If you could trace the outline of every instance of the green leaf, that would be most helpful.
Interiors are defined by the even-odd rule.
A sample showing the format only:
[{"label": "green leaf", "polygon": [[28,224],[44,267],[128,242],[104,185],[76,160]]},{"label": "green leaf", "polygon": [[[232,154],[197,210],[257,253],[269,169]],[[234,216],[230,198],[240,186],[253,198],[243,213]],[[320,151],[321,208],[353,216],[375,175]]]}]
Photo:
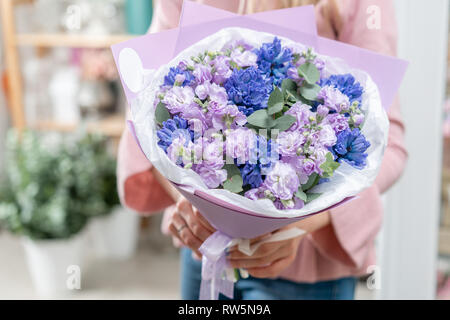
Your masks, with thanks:
[{"label": "green leaf", "polygon": [[302,190],[306,191],[310,189],[315,186],[318,182],[320,178],[318,174],[316,173],[312,173],[309,177],[308,181],[304,184],[302,186]]},{"label": "green leaf", "polygon": [[335,161],[333,156],[331,152],[328,152],[326,156],[326,161],[319,167],[322,169],[324,178],[328,178],[332,176],[334,172],[340,165],[339,163]]},{"label": "green leaf", "polygon": [[276,86],[270,95],[268,101],[268,115],[272,115],[279,112],[283,109],[284,103],[284,96],[280,89]]},{"label": "green leaf", "polygon": [[227,171],[227,179],[232,179],[230,178],[236,175],[240,175],[240,171],[238,167],[234,164],[225,164],[223,168],[224,169]]},{"label": "green leaf", "polygon": [[266,109],[262,109],[256,111],[250,115],[247,119],[248,123],[254,126],[261,128],[267,128],[267,129],[271,128],[276,124],[274,119],[270,117]]},{"label": "green leaf", "polygon": [[315,84],[306,84],[300,87],[300,93],[302,97],[310,101],[314,101],[317,97],[317,95],[319,92],[321,88],[319,85]]},{"label": "green leaf", "polygon": [[307,194],[307,198],[305,202],[306,203],[308,203],[318,198],[323,194],[321,193],[307,193],[306,196]]},{"label": "green leaf", "polygon": [[155,118],[157,122],[157,123],[161,124],[171,118],[170,114],[168,110],[165,105],[161,102],[159,102],[156,108],[155,113]]},{"label": "green leaf", "polygon": [[292,79],[286,78],[288,79],[283,80],[281,86],[283,95],[287,94],[286,93],[286,91],[291,91],[289,92],[295,93],[297,89],[297,85]]},{"label": "green leaf", "polygon": [[316,83],[320,78],[320,73],[316,66],[312,63],[311,62],[307,62],[298,67],[298,75],[303,78],[304,78],[307,83],[312,85]]},{"label": "green leaf", "polygon": [[301,187],[300,187],[295,194],[295,196],[305,202],[306,202],[308,197],[307,194],[303,191],[302,191]]},{"label": "green leaf", "polygon": [[240,175],[235,175],[231,177],[231,179],[226,180],[223,185],[224,189],[234,193],[238,193],[242,191],[243,180],[241,176]]},{"label": "green leaf", "polygon": [[273,129],[277,129],[281,131],[284,131],[288,129],[296,122],[296,118],[294,116],[286,114],[285,114],[279,118],[278,117],[275,121],[275,125],[273,128]]}]

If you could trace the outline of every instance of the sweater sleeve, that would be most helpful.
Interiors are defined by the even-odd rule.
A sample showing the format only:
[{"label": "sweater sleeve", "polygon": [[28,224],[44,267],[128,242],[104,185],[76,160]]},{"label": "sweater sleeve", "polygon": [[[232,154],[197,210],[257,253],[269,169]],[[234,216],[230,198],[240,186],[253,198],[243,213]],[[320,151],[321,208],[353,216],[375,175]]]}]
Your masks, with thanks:
[{"label": "sweater sleeve", "polygon": [[[331,224],[324,228],[313,233],[311,237],[314,244],[320,252],[332,259],[355,268],[360,267],[364,262],[372,244],[381,226],[383,208],[380,197],[381,193],[385,191],[397,181],[403,171],[407,158],[407,153],[404,143],[404,128],[400,113],[400,106],[397,98],[388,113],[390,127],[387,146],[379,174],[374,185],[358,195],[357,199],[331,210]],[[342,29],[338,31],[338,40],[362,47],[385,54],[396,55],[396,36],[395,13],[392,1],[388,0],[344,0],[339,2],[342,20]],[[369,13],[378,12],[380,20],[380,29],[369,29],[367,23]]]}]

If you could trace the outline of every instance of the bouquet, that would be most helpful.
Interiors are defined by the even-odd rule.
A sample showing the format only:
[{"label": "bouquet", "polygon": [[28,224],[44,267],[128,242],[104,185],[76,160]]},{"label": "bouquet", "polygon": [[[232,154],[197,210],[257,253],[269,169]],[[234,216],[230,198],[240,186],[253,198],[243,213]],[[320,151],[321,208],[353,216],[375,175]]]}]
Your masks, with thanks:
[{"label": "bouquet", "polygon": [[233,40],[218,51],[203,51],[187,60],[182,60],[164,75],[164,81],[158,88],[154,102],[158,145],[173,163],[182,168],[195,172],[209,189],[221,188],[253,200],[269,199],[277,210],[302,209],[305,204],[316,200],[322,194],[310,192],[317,185],[328,182],[343,161],[356,170],[363,170],[366,166],[367,153],[370,143],[362,132],[367,106],[363,104],[364,87],[350,74],[334,74],[329,71],[324,60],[307,47],[283,45],[278,37],[274,37],[272,42],[263,43],[257,47],[240,38]]},{"label": "bouquet", "polygon": [[[238,244],[240,250],[251,255],[258,245],[250,246],[248,240],[350,200],[373,183],[379,169],[387,141],[389,123],[383,105],[388,106],[392,100],[406,67],[404,62],[316,36],[312,7],[301,7],[242,17],[187,1],[184,6],[179,28],[131,40],[113,47],[113,52],[131,109],[132,117],[128,124],[143,152],[152,163],[201,213],[218,231],[205,241],[200,250],[203,254],[201,298],[217,298],[220,292],[232,297],[233,272],[225,266],[225,251],[227,247]],[[302,231],[293,229],[286,232],[278,232],[265,241],[277,241],[300,235]],[[165,53],[152,55],[164,44]],[[204,21],[193,22],[193,17],[205,16]],[[378,71],[390,67],[390,75]],[[207,21],[210,15],[222,20]],[[271,15],[271,24],[259,21],[266,20]],[[305,19],[287,19],[288,15]],[[350,59],[357,53],[358,59]]]}]

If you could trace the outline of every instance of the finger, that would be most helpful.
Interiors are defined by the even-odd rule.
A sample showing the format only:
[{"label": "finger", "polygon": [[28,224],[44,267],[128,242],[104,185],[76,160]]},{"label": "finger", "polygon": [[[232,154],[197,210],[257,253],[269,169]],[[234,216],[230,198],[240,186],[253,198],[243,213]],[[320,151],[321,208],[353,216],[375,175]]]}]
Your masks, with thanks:
[{"label": "finger", "polygon": [[169,231],[172,236],[172,240],[175,247],[180,247],[184,245],[184,244],[178,233],[177,229],[176,228],[172,223],[169,227]]},{"label": "finger", "polygon": [[279,242],[274,242],[266,243],[262,244],[254,253],[254,254],[250,256],[237,250],[234,251],[229,254],[227,258],[231,260],[239,260],[252,259],[261,258],[265,256],[269,255],[280,249],[285,245],[285,241],[277,241]]},{"label": "finger", "polygon": [[[254,238],[252,239],[250,239],[250,245],[252,245],[258,242],[270,237],[272,234],[273,233],[268,233]],[[228,252],[232,253],[230,252],[238,251],[238,246],[236,245],[234,246],[229,248],[228,251]]]},{"label": "finger", "polygon": [[189,228],[194,235],[200,240],[205,241],[212,233],[207,229],[205,227],[195,215],[191,203],[181,202],[176,206],[180,214],[186,222]]},{"label": "finger", "polygon": [[217,231],[203,216],[199,211],[199,210],[194,207],[194,214],[200,221],[206,229],[212,233],[216,232]]},{"label": "finger", "polygon": [[201,245],[202,245],[202,241],[195,236],[188,227],[183,227],[178,233],[180,238],[184,244],[188,247],[193,250],[198,250]]},{"label": "finger", "polygon": [[290,251],[285,249],[277,250],[270,254],[259,258],[250,259],[236,260],[229,260],[230,267],[237,268],[245,268],[243,269],[263,267],[270,265],[275,261],[282,259],[290,255]]},{"label": "finger", "polygon": [[198,251],[192,251],[192,257],[196,260],[200,261],[202,260],[202,256],[200,252]]},{"label": "finger", "polygon": [[253,277],[258,278],[275,278],[279,276],[293,261],[292,257],[296,257],[292,255],[287,257],[274,261],[271,265],[262,267],[250,268],[247,269],[248,273]]}]

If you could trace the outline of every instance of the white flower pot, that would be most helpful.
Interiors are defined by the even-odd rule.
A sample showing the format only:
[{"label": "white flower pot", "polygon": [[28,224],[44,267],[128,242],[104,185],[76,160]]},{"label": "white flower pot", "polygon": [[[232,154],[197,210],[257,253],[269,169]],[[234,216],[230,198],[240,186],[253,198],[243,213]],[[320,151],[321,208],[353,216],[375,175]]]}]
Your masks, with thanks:
[{"label": "white flower pot", "polygon": [[86,235],[85,231],[67,240],[34,240],[24,237],[22,242],[25,250],[25,254],[32,281],[36,291],[41,297],[50,298],[57,298],[68,295],[81,288],[81,278],[83,267],[83,254]]},{"label": "white flower pot", "polygon": [[109,215],[102,217],[97,217],[92,219],[89,227],[90,235],[96,255],[101,258],[122,260],[127,259],[133,256],[135,252],[138,240],[139,232],[139,217],[137,213],[118,206]]}]

